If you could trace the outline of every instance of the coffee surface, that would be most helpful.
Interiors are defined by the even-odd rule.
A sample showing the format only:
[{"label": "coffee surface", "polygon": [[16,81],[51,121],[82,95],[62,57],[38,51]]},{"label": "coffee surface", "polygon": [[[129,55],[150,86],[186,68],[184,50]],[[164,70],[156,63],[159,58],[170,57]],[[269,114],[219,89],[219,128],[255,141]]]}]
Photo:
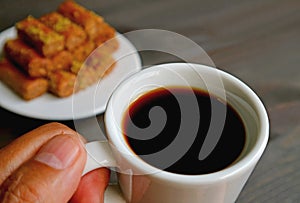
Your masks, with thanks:
[{"label": "coffee surface", "polygon": [[[180,174],[194,175],[212,173],[224,169],[236,160],[242,152],[246,138],[244,125],[239,115],[230,105],[218,98],[198,89],[189,89],[182,87],[171,87],[167,88],[159,88],[143,95],[136,99],[129,107],[124,115],[122,126],[124,136],[132,151],[149,164],[157,168],[170,172]],[[221,120],[219,124],[222,130],[216,145],[208,156],[203,160],[199,159],[199,154],[205,139],[211,126],[212,116],[212,107],[218,109],[225,109],[225,115],[219,115],[224,117],[223,121]],[[168,147],[175,139],[179,131],[187,140],[192,138],[192,142],[181,156],[166,167],[163,163],[165,158],[166,161],[173,160],[177,151],[183,151],[178,148],[173,151],[167,153],[167,156],[161,157],[160,156],[148,158],[148,155],[157,154]],[[183,108],[189,108],[199,114],[199,120],[196,119],[196,130],[188,129],[182,132],[181,125],[183,124],[182,117]],[[163,124],[163,128],[157,132],[150,127],[154,122],[155,117],[151,117],[150,110],[157,107],[162,108],[165,113],[158,117],[166,116],[166,120]],[[191,105],[193,101],[197,101],[195,106]],[[191,120],[187,122],[195,122],[195,120]],[[192,132],[196,132],[194,136]]]}]

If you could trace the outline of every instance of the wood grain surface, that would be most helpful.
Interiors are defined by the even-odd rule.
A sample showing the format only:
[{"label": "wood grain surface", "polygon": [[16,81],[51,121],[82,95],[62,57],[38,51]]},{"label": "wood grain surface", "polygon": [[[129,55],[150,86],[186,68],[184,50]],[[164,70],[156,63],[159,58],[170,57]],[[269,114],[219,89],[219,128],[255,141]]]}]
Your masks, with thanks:
[{"label": "wood grain surface", "polygon": [[[258,94],[265,104],[269,114],[271,125],[270,139],[266,150],[264,154],[237,200],[238,203],[270,202],[287,203],[300,202],[300,50],[300,0],[254,0],[250,1],[242,0],[223,1],[219,0],[212,1],[208,0],[199,1],[195,0],[130,0],[126,1],[116,0],[105,1],[77,0],[83,5],[101,15],[121,33],[143,29],[160,29],[172,31],[193,40],[205,50],[218,68],[225,70],[243,80]],[[12,26],[19,20],[30,14],[37,17],[56,8],[60,1],[56,0],[51,1],[41,0],[24,0],[12,1],[0,0],[0,31]],[[4,145],[23,133],[48,121],[27,118],[12,113],[0,108],[0,117],[4,122],[0,123],[0,145]],[[178,59],[170,55],[148,51],[140,53],[144,65],[151,65],[165,62],[178,61]],[[73,127],[73,121],[64,121],[68,126]],[[188,54],[193,55],[192,50],[186,50]],[[97,116],[100,120],[102,115]]]}]

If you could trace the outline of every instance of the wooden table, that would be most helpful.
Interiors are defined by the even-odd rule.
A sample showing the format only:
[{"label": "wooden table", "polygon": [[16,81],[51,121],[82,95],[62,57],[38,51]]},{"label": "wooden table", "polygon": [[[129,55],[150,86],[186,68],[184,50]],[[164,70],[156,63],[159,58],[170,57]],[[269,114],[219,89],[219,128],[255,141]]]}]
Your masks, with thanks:
[{"label": "wooden table", "polygon": [[[168,0],[141,1],[137,0],[123,1],[119,0],[103,1],[82,0],[78,2],[100,14],[121,33],[143,29],[162,29],[178,33],[194,41],[206,51],[218,68],[229,72],[246,82],[261,98],[265,104],[269,114],[271,125],[270,139],[266,150],[263,156],[239,197],[237,201],[241,203],[266,202],[292,203],[300,201],[300,124],[300,74],[300,0],[281,0],[224,1]],[[30,14],[37,17],[56,8],[60,1],[33,0],[21,1],[10,1],[0,0],[0,31],[12,26],[17,21]],[[49,121],[27,118],[10,112],[0,107],[0,118],[5,121],[0,124],[0,143],[2,147],[23,133]],[[149,65],[179,60],[167,54],[147,52],[140,53],[144,65]],[[61,121],[74,128],[74,121]],[[103,115],[98,115],[99,120]]]}]

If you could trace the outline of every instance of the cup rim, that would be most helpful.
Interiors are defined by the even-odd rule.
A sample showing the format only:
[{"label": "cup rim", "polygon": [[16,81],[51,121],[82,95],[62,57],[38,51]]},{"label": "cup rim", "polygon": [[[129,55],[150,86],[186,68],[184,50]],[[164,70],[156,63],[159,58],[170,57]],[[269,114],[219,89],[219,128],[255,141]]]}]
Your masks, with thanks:
[{"label": "cup rim", "polygon": [[[172,63],[166,63],[152,66],[133,74],[121,82],[110,97],[104,115],[105,127],[110,144],[114,147],[123,147],[124,145],[120,145],[121,140],[118,136],[111,136],[111,134],[120,133],[113,131],[114,127],[109,121],[113,116],[112,112],[113,108],[112,103],[115,98],[120,92],[120,87],[128,83],[130,83],[133,78],[136,78],[144,74],[155,71],[162,68],[179,68],[189,66],[204,69],[207,71],[211,71],[212,69],[222,75],[222,79],[223,77],[237,85],[244,91],[246,91],[255,106],[255,111],[258,117],[260,126],[258,130],[258,138],[254,146],[242,159],[219,171],[211,173],[205,174],[193,175],[177,174],[165,171],[162,170],[148,164],[134,154],[133,153],[130,159],[124,155],[123,157],[135,167],[156,179],[167,181],[171,183],[195,185],[204,184],[208,184],[228,178],[249,169],[249,168],[254,167],[265,150],[269,137],[269,118],[265,107],[262,101],[259,97],[245,82],[233,75],[223,70],[217,69],[217,68],[201,64],[189,63],[176,62]],[[150,173],[147,171],[157,171],[154,173]],[[118,137],[117,140],[113,137]],[[127,152],[131,152],[127,149]]]}]

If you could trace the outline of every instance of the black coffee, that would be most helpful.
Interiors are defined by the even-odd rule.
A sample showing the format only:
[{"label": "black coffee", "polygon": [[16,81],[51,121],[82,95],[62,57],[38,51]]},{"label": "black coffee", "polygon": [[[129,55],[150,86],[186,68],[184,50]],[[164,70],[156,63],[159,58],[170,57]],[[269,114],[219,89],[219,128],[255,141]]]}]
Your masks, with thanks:
[{"label": "black coffee", "polygon": [[[245,144],[245,127],[238,113],[229,105],[216,97],[212,96],[205,92],[195,89],[191,91],[182,87],[171,87],[167,89],[161,88],[149,92],[141,96],[130,105],[124,117],[123,124],[123,129],[124,135],[131,149],[146,162],[151,165],[166,171],[174,173],[191,175],[204,174],[215,172],[225,168],[235,161],[241,153]],[[193,135],[189,130],[183,132],[187,139],[192,137],[193,141],[186,151],[187,151],[183,156],[166,167],[163,163],[167,160],[172,160],[177,151],[169,152],[166,157],[152,157],[148,159],[146,155],[150,155],[159,152],[169,146],[175,139],[182,123],[182,106],[188,106],[196,111],[199,107],[200,118],[197,122],[197,129]],[[211,124],[212,108],[212,103],[215,109],[219,109],[226,108],[226,113],[219,140],[209,155],[204,160],[199,160],[199,153],[206,137]],[[158,106],[162,107],[167,117],[162,129],[158,132],[153,132],[150,127],[148,132],[146,131],[142,133],[138,129],[147,129],[152,123],[150,113],[151,109]],[[193,100],[197,102],[197,109],[188,103]],[[187,102],[186,105],[181,105],[182,101]],[[150,133],[156,133],[155,137]]]}]

